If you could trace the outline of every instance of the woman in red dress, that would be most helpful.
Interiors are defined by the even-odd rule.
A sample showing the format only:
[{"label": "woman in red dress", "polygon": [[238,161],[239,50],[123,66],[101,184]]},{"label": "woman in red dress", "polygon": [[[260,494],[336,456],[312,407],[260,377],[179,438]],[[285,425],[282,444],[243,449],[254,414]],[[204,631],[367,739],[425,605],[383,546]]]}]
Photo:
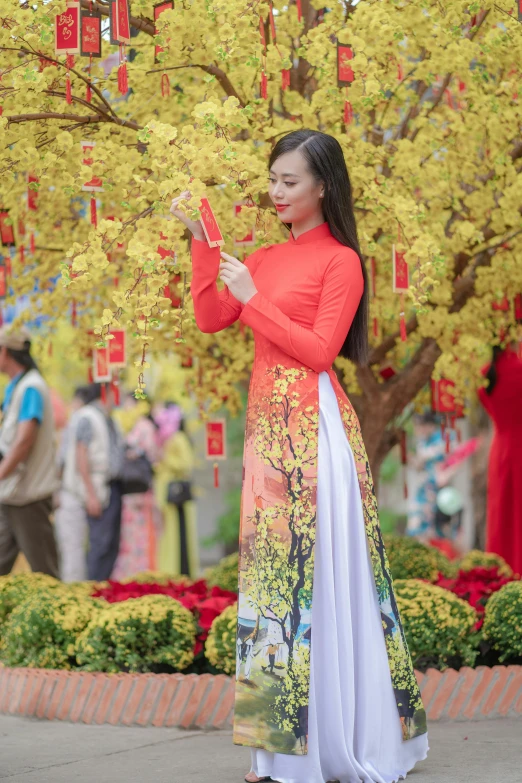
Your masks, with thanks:
[{"label": "woman in red dress", "polygon": [[[191,291],[197,325],[205,333],[219,332],[238,320],[252,328],[256,344],[246,423],[240,534],[236,688],[234,742],[251,748],[251,769],[246,778],[249,783],[271,779],[280,783],[361,783],[395,783],[427,755],[426,717],[401,623],[380,531],[373,484],[357,417],[331,366],[339,352],[356,362],[365,362],[367,345],[367,279],[358,244],[350,183],[341,146],[332,136],[302,129],[279,139],[269,159],[269,194],[282,221],[292,229],[286,242],[260,248],[243,263],[207,244],[200,223],[189,219],[174,200],[171,210],[193,233]],[[218,291],[217,277],[226,285]]]},{"label": "woman in red dress", "polygon": [[485,373],[489,383],[487,387],[479,389],[479,399],[494,423],[494,435],[491,447],[488,471],[488,498],[486,550],[501,555],[517,574],[522,574],[522,360],[517,356],[515,344],[503,350],[496,345],[493,350],[493,361]]}]

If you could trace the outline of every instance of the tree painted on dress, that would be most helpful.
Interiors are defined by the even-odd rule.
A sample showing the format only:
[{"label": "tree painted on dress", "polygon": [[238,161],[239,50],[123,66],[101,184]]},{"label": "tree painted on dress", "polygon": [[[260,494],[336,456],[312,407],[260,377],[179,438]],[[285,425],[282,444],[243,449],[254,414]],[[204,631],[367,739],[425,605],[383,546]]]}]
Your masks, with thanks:
[{"label": "tree painted on dress", "polygon": [[[522,232],[521,103],[518,99],[522,33],[512,0],[484,0],[480,4],[453,0],[400,4],[339,1],[327,8],[315,0],[301,0],[301,19],[294,0],[273,0],[277,41],[271,37],[268,0],[193,0],[162,12],[156,37],[152,0],[131,1],[132,55],[128,63],[129,95],[119,95],[115,69],[103,59],[118,52],[104,37],[102,61],[78,57],[70,72],[72,103],[66,103],[66,64],[54,55],[53,16],[66,8],[65,0],[10,3],[0,28],[2,129],[0,206],[10,209],[18,249],[25,244],[25,261],[19,252],[13,257],[12,296],[29,295],[29,313],[46,316],[49,335],[74,305],[78,315],[76,351],[93,344],[87,333],[95,325],[102,336],[119,323],[128,327],[138,374],[154,357],[173,349],[187,366],[188,383],[199,401],[216,410],[225,402],[233,413],[241,406],[237,384],[247,382],[253,357],[250,332],[237,326],[215,336],[198,333],[189,294],[174,307],[163,291],[169,279],[179,294],[184,272],[190,281],[189,239],[180,223],[165,220],[171,198],[189,186],[194,194],[189,207],[197,209],[202,193],[208,194],[231,252],[245,253],[231,244],[256,224],[258,244],[283,240],[287,232],[267,208],[266,162],[274,143],[287,131],[309,126],[333,134],[342,145],[351,175],[362,253],[376,262],[376,290],[371,302],[370,365],[362,369],[340,360],[337,367],[358,413],[373,471],[398,438],[397,417],[412,400],[426,401],[426,384],[434,371],[456,381],[459,392],[468,392],[483,382],[480,370],[503,325],[507,337],[516,336],[513,298],[522,291]],[[406,302],[406,342],[400,340],[398,295],[391,292],[392,243],[410,263],[411,287]],[[335,38],[353,47],[351,87],[337,88]],[[93,174],[103,178],[104,193],[98,194],[98,229],[91,227],[83,184]],[[92,167],[84,166],[80,141],[95,141]],[[95,7],[107,22],[109,1],[97,0]],[[354,119],[344,124],[343,106],[349,97]],[[176,252],[176,261],[157,252],[162,243]],[[37,194],[37,210],[28,210],[27,193]],[[170,95],[162,96],[163,73],[170,78]],[[247,202],[239,217],[234,217],[233,202]],[[396,375],[382,379],[383,365],[393,366]],[[260,37],[260,16],[267,40],[266,57]],[[506,295],[509,309],[491,309]],[[20,217],[25,225],[25,238],[17,232]],[[64,286],[52,282],[61,270]],[[163,49],[154,62],[155,43]],[[33,292],[36,277],[43,292]]]}]

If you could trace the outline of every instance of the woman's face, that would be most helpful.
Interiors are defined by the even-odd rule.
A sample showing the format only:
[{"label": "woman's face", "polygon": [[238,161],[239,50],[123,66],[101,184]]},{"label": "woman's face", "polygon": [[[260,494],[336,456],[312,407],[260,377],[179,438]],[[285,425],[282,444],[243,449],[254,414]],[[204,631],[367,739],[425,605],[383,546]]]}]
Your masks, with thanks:
[{"label": "woman's face", "polygon": [[321,195],[324,190],[323,184],[317,182],[307,168],[307,163],[301,152],[296,150],[280,156],[274,163],[269,173],[269,195],[276,208],[279,218],[286,223],[299,223],[322,215],[322,200]]}]

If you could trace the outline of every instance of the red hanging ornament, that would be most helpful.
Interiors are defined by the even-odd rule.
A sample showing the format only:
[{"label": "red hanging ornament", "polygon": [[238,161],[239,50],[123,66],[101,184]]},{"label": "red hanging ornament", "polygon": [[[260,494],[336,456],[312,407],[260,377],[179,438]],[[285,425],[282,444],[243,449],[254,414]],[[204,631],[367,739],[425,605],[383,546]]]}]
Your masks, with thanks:
[{"label": "red hanging ornament", "polygon": [[97,225],[97,211],[96,198],[93,193],[90,200],[90,215],[91,223],[96,229]]},{"label": "red hanging ornament", "polygon": [[126,95],[128,91],[128,78],[126,57],[125,48],[125,44],[120,44],[119,49],[119,57],[118,80],[118,89],[121,95]]},{"label": "red hanging ornament", "polygon": [[91,103],[92,101],[92,92],[91,85],[92,84],[88,83],[86,89],[86,102]]},{"label": "red hanging ornament", "polygon": [[347,127],[353,120],[353,109],[350,101],[346,99],[344,105],[344,113],[343,120],[344,118],[344,123]]},{"label": "red hanging ornament", "polygon": [[77,327],[77,307],[76,300],[73,299],[71,305],[71,323],[73,327]]},{"label": "red hanging ornament", "polygon": [[405,294],[401,293],[400,298],[400,335],[401,341],[405,342],[407,340],[407,336],[405,316],[405,310],[404,295]]},{"label": "red hanging ornament", "polygon": [[23,266],[25,262],[25,246],[22,244],[21,243],[19,250],[20,260],[20,264]]},{"label": "red hanging ornament", "polygon": [[276,42],[276,31],[273,10],[272,2],[270,2],[269,5],[269,17],[270,27],[272,42],[275,46]]},{"label": "red hanging ornament", "polygon": [[291,73],[290,69],[283,69],[281,73],[282,77],[282,90],[285,91],[290,85],[290,77]]},{"label": "red hanging ornament", "polygon": [[165,71],[161,78],[161,89],[162,97],[166,97],[170,96],[170,83],[168,75]]},{"label": "red hanging ornament", "polygon": [[72,102],[72,91],[71,82],[70,69],[74,67],[75,63],[74,55],[68,54],[66,57],[66,66],[67,70],[66,77],[66,102],[70,105]]},{"label": "red hanging ornament", "polygon": [[404,77],[403,74],[403,70],[401,61],[398,61],[397,66],[397,78],[399,82],[403,82],[402,81]]},{"label": "red hanging ornament", "polygon": [[35,252],[35,239],[34,232],[31,232],[30,237],[30,250],[31,254],[34,254]]},{"label": "red hanging ornament", "polygon": [[260,87],[261,97],[266,100],[268,98],[267,81],[267,77],[265,72],[263,71],[261,75],[261,83]]},{"label": "red hanging ornament", "polygon": [[213,466],[214,472],[214,488],[219,488],[219,466],[217,462],[215,462]]},{"label": "red hanging ornament", "polygon": [[298,22],[302,21],[302,0],[296,0],[297,10]]}]

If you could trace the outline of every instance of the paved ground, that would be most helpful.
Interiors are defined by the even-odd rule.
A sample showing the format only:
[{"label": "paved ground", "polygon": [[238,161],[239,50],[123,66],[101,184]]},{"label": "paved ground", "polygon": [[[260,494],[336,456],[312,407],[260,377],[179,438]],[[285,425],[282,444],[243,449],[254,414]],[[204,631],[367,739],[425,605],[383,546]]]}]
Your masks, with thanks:
[{"label": "paved ground", "polygon": [[[241,783],[249,761],[249,750],[232,746],[230,732],[188,732],[172,729],[129,728],[73,724],[0,716],[0,779],[15,783],[146,783]],[[522,721],[514,718],[470,723],[433,723],[430,729],[430,755],[407,779],[415,783],[522,783]]]}]

